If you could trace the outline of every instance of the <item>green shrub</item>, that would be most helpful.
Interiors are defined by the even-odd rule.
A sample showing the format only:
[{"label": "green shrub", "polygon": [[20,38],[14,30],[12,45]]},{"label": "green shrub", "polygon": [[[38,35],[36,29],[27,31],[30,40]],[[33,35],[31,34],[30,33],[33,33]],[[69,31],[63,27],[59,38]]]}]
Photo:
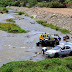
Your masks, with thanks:
[{"label": "green shrub", "polygon": [[51,2],[52,6],[51,8],[65,8],[66,6],[64,4],[57,2]]},{"label": "green shrub", "polygon": [[24,14],[24,12],[18,12],[18,15],[20,15]]},{"label": "green shrub", "polygon": [[55,8],[63,8],[67,7],[63,4],[59,2],[42,2],[38,3],[39,8],[40,7],[44,7]]},{"label": "green shrub", "polygon": [[0,7],[0,13],[4,14],[2,13],[8,13],[8,12],[7,8],[4,7]]},{"label": "green shrub", "polygon": [[50,7],[50,3],[48,2],[39,2],[38,5],[40,7]]},{"label": "green shrub", "polygon": [[47,59],[40,61],[36,62],[30,61],[21,61],[11,62],[6,64],[2,64],[4,65],[0,68],[1,72],[72,72],[72,61],[70,62],[68,61],[72,60],[72,57],[68,57],[66,58],[55,58]]},{"label": "green shrub", "polygon": [[15,4],[14,5],[16,6],[20,6],[20,1],[16,1],[14,2]]},{"label": "green shrub", "polygon": [[10,18],[11,19],[6,19],[7,22],[11,22],[15,23],[15,21],[14,20]]},{"label": "green shrub", "polygon": [[69,30],[65,29],[61,29],[61,28],[52,24],[47,24],[47,21],[37,20],[36,22],[46,27],[51,27],[49,28],[54,29],[61,32],[67,34],[65,33],[70,33]]},{"label": "green shrub", "polygon": [[8,8],[10,7],[6,8],[8,10],[12,10],[12,8]]},{"label": "green shrub", "polygon": [[31,16],[29,17],[33,19],[35,17]]},{"label": "green shrub", "polygon": [[17,11],[18,15],[20,15],[24,14],[26,16],[30,16],[25,12],[18,12]]},{"label": "green shrub", "polygon": [[65,29],[59,29],[59,31],[61,31],[63,33],[69,33],[69,30]]},{"label": "green shrub", "polygon": [[18,25],[9,23],[0,23],[0,30],[1,30],[11,33],[26,33],[26,31],[20,28]]},{"label": "green shrub", "polygon": [[37,0],[28,0],[29,6],[31,7],[35,5],[36,3],[37,5]]},{"label": "green shrub", "polygon": [[36,22],[40,24],[46,24],[47,22],[48,21],[37,20]]}]

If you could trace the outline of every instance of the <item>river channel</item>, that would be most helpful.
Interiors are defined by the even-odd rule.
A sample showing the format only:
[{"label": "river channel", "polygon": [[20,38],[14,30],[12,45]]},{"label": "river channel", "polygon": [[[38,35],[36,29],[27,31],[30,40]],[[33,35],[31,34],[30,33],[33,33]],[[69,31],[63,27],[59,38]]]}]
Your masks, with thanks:
[{"label": "river channel", "polygon": [[[64,34],[62,34],[62,33],[47,27],[45,27],[37,23],[36,22],[35,20],[30,18],[31,17],[27,17],[23,15],[20,15],[20,16],[16,13],[14,12],[16,11],[10,10],[8,14],[4,13],[6,14],[0,14],[0,23],[6,23],[6,19],[13,18],[15,20],[15,24],[19,25],[22,29],[24,29],[28,31],[27,33],[18,33],[16,34],[12,33],[8,33],[4,31],[1,31],[0,29],[0,66],[1,66],[6,63],[13,61],[21,61],[28,60],[35,61],[44,60],[46,57],[41,54],[38,53],[41,52],[42,47],[38,47],[36,46],[36,42],[40,41],[39,40],[39,35],[42,33],[46,33],[44,32],[51,34],[55,34],[53,33],[58,34],[61,36],[64,36]],[[48,47],[49,50],[51,47]],[[39,54],[36,54],[37,53]]]}]

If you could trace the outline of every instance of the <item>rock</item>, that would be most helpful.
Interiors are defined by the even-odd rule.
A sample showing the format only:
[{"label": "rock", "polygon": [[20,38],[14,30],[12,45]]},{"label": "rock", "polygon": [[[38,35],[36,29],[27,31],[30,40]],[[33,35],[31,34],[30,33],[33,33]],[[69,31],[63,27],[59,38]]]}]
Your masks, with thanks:
[{"label": "rock", "polygon": [[38,52],[35,52],[36,55]]},{"label": "rock", "polygon": [[26,47],[22,47],[20,48],[24,48]]},{"label": "rock", "polygon": [[12,48],[17,48],[13,46]]},{"label": "rock", "polygon": [[72,16],[71,17],[72,19]]},{"label": "rock", "polygon": [[31,24],[35,24],[35,22],[30,22]]},{"label": "rock", "polygon": [[36,57],[38,55],[36,54],[32,57]]},{"label": "rock", "polygon": [[32,60],[32,57],[29,59]]}]

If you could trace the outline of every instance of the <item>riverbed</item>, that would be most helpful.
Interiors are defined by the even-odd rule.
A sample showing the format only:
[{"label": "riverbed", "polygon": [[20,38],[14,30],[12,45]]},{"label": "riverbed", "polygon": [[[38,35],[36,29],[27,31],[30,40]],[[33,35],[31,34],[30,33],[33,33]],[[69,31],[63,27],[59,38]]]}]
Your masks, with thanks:
[{"label": "riverbed", "polygon": [[[13,61],[19,61],[28,60],[35,61],[44,60],[46,57],[41,54],[41,51],[42,47],[37,47],[36,44],[39,40],[39,35],[46,32],[46,33],[53,34],[54,34],[54,33],[59,35],[61,36],[65,36],[65,34],[63,34],[60,32],[47,27],[45,27],[37,23],[36,22],[35,20],[30,18],[31,17],[27,17],[23,15],[20,15],[20,16],[16,13],[14,12],[16,11],[10,11],[7,15],[6,13],[4,14],[0,14],[0,21],[1,23],[5,23],[6,21],[4,20],[11,18],[13,18],[15,20],[15,24],[19,25],[22,29],[24,29],[28,31],[27,33],[16,33],[18,34],[12,33],[8,33],[4,31],[1,31],[0,29],[0,66],[1,66],[6,63]],[[48,47],[48,49],[52,48],[53,47]]]}]

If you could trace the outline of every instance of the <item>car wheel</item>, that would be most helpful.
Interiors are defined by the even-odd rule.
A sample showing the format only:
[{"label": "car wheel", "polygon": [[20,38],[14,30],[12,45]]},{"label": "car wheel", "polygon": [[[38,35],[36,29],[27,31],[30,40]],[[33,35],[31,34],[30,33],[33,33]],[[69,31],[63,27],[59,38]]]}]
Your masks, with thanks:
[{"label": "car wheel", "polygon": [[54,56],[55,58],[59,57],[59,54],[57,53],[56,52]]},{"label": "car wheel", "polygon": [[54,48],[56,45],[57,44],[54,44]]},{"label": "car wheel", "polygon": [[43,44],[39,44],[39,47],[43,46],[41,45]]},{"label": "car wheel", "polygon": [[72,56],[72,50],[69,55]]},{"label": "car wheel", "polygon": [[35,44],[37,45],[38,47],[40,43],[39,42]]}]

